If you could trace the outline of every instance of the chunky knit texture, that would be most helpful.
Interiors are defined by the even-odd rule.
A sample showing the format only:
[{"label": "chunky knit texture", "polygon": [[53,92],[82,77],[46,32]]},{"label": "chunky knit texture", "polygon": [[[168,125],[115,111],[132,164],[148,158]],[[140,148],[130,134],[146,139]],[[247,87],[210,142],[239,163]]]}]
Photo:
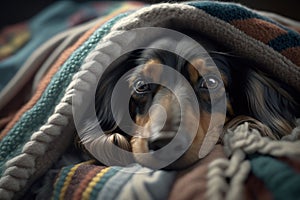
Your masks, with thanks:
[{"label": "chunky knit texture", "polygon": [[[71,140],[71,134],[74,128],[72,114],[72,98],[83,99],[90,87],[97,84],[96,79],[100,76],[105,65],[111,61],[111,55],[109,49],[118,49],[121,43],[133,42],[134,38],[130,41],[118,41],[114,38],[123,31],[141,27],[153,26],[190,28],[208,36],[217,41],[221,42],[237,54],[256,61],[261,70],[272,74],[296,89],[300,92],[300,38],[299,34],[256,12],[237,4],[202,1],[178,4],[164,3],[142,8],[130,14],[122,14],[106,23],[85,38],[84,42],[77,47],[51,79],[41,97],[33,106],[24,111],[22,115],[3,137],[0,143],[0,167],[2,175],[0,179],[0,198],[7,198],[18,197],[18,193],[29,187],[32,182],[43,174],[63,151],[51,152],[52,145],[64,146],[65,143],[60,142],[62,137],[67,141]],[[285,181],[285,177],[296,177],[288,181],[289,186],[300,183],[297,174],[276,157],[300,156],[300,145],[298,140],[300,124],[292,133],[290,138],[284,138],[284,141],[272,141],[266,138],[262,138],[259,133],[248,129],[248,124],[244,124],[228,133],[224,146],[229,159],[218,159],[211,163],[207,173],[207,189],[204,195],[209,199],[243,199],[244,184],[250,172],[262,180],[266,186],[277,199],[290,192],[295,197],[300,197],[299,192],[293,187],[281,186],[280,190],[276,190],[276,183]],[[112,168],[102,168],[85,163],[63,168],[55,184],[54,198],[72,197],[71,191],[92,199],[109,193],[101,193],[101,188],[108,187],[112,176],[119,174]],[[137,187],[133,182],[127,182],[116,187],[128,192]],[[269,167],[263,163],[273,162],[279,168],[272,171],[257,170],[259,166]],[[285,175],[274,180],[269,179],[273,174],[287,168]],[[79,169],[87,176],[82,177],[83,181],[81,185],[72,184],[73,179],[78,184]],[[50,155],[55,154],[50,162],[42,158]],[[150,192],[149,199],[159,199],[155,194]],[[105,60],[97,60],[101,55],[105,55]],[[41,165],[45,171],[36,172]],[[133,6],[119,11],[122,11],[137,7]],[[111,19],[110,15],[105,20]],[[274,156],[273,160],[268,156]]]},{"label": "chunky knit texture", "polygon": [[50,70],[48,78],[47,85],[42,84],[42,89],[37,91],[37,95],[32,98],[24,108],[20,110],[20,115],[16,116],[19,118],[9,130],[5,129],[5,133],[1,133],[2,139],[0,142],[0,171],[1,175],[0,184],[0,197],[6,199],[21,195],[21,193],[16,193],[28,188],[33,181],[45,172],[65,149],[71,141],[74,128],[70,128],[72,121],[72,107],[71,109],[72,95],[71,86],[69,86],[69,91],[65,91],[71,81],[73,75],[78,71],[83,60],[88,53],[103,36],[108,33],[112,25],[121,18],[125,16],[126,12],[140,7],[143,4],[134,3],[124,3],[118,7],[114,8],[111,14],[106,16],[102,19],[89,31],[75,44],[76,48],[71,51],[66,51],[53,67],[56,70]]}]

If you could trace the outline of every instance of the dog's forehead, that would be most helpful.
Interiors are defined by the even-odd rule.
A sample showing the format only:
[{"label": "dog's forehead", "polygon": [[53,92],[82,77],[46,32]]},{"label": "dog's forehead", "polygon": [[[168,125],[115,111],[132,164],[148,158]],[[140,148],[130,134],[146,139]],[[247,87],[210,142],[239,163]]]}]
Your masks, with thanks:
[{"label": "dog's forehead", "polygon": [[[165,82],[169,80],[172,80],[176,78],[175,74],[170,74],[170,70],[164,70],[168,67],[178,70],[179,73],[182,73],[187,72],[184,74],[188,77],[187,78],[194,82],[194,81],[198,80],[198,78],[205,75],[205,74],[212,73],[217,73],[218,69],[211,64],[206,62],[206,58],[196,57],[187,62],[179,61],[183,66],[177,67],[179,66],[171,66],[167,65],[160,60],[161,59],[155,58],[149,59],[146,63],[139,66],[138,66],[130,80],[133,81],[137,78],[141,77],[154,82],[155,83],[161,82]],[[175,64],[178,65],[178,63]]]},{"label": "dog's forehead", "polygon": [[152,58],[154,59],[151,59],[141,67],[141,71],[139,72],[143,75],[142,76],[152,80],[152,81],[156,83],[159,82],[161,77],[163,73],[163,67],[164,67],[160,60],[156,58]]},{"label": "dog's forehead", "polygon": [[153,42],[147,49],[143,50],[139,57],[138,62],[138,67],[134,71],[130,79],[131,84],[135,79],[135,78],[142,77],[150,80],[156,82],[169,80],[174,82],[175,76],[170,76],[165,72],[166,66],[174,69],[180,73],[185,74],[186,78],[195,81],[200,77],[205,75],[205,74],[214,72],[218,73],[218,70],[208,52],[211,51],[218,51],[219,46],[210,40],[204,37],[197,35],[193,35],[192,38],[184,38],[179,41],[176,41],[171,38],[160,38]]}]

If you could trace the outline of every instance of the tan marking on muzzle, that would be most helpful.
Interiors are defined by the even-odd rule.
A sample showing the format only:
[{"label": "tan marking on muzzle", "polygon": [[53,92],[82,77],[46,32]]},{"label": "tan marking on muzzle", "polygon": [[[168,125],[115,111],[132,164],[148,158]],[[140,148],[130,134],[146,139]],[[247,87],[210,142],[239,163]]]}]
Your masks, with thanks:
[{"label": "tan marking on muzzle", "polygon": [[[178,126],[180,124],[176,123],[180,121],[181,112],[180,114],[180,106],[178,101],[176,97],[172,92],[165,89],[164,90],[164,95],[160,96],[163,98],[157,99],[155,98],[153,103],[156,103],[162,106],[165,111],[166,115],[166,120],[164,125],[162,128],[163,131],[172,131],[179,127],[175,127],[173,126]],[[154,110],[154,114],[153,117],[157,117],[159,120],[160,116],[160,112],[155,112]],[[160,92],[159,90],[158,93]]]}]

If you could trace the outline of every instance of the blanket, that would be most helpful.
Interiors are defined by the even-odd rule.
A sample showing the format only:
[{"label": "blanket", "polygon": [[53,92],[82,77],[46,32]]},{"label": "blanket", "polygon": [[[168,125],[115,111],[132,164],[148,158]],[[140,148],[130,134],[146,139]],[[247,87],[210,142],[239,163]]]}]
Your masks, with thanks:
[{"label": "blanket", "polygon": [[[124,31],[142,27],[179,27],[196,31],[222,43],[238,55],[256,61],[263,71],[271,74],[300,92],[300,36],[297,31],[299,26],[292,29],[279,22],[282,20],[235,3],[227,3],[206,1],[180,3],[164,3],[147,6],[134,2],[123,2],[114,7],[113,11],[101,17],[84,28],[81,33],[68,43],[48,65],[48,69],[43,74],[32,94],[12,113],[4,111],[3,119],[9,115],[11,120],[1,121],[4,123],[0,138],[0,199],[18,199],[26,197],[31,198],[32,188],[41,185],[36,193],[43,197],[47,194],[49,198],[58,199],[202,199],[295,199],[300,198],[298,186],[300,182],[300,165],[299,161],[300,149],[300,122],[290,134],[277,142],[262,136],[259,131],[250,127],[249,121],[226,131],[223,145],[216,145],[210,154],[192,168],[179,172],[148,169],[137,164],[124,167],[116,166],[102,166],[96,161],[85,159],[76,159],[72,162],[62,162],[68,148],[72,146],[75,128],[72,110],[72,97],[84,101],[85,91],[89,90],[91,85],[96,85],[97,77],[101,75],[103,67],[113,54],[111,50],[129,41],[116,41],[116,36]],[[54,176],[48,176],[53,170],[57,172]],[[12,105],[5,101],[6,109]],[[42,66],[43,62],[36,67]]]}]

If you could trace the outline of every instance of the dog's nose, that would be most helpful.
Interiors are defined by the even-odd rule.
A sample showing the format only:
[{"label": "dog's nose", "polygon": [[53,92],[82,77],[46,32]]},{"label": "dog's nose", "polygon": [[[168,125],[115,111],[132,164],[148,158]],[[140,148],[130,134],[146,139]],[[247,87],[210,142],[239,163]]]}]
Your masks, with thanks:
[{"label": "dog's nose", "polygon": [[166,133],[159,133],[154,135],[148,139],[148,146],[149,150],[151,150],[155,151],[162,148],[168,144],[174,137],[174,134]]},{"label": "dog's nose", "polygon": [[180,152],[187,149],[188,145],[189,142],[187,137],[186,137],[182,134],[178,134],[177,132],[171,131],[164,131],[155,134],[148,139],[148,146],[149,150],[155,151],[160,149],[164,147],[169,144],[170,144],[168,150],[174,152]]}]

